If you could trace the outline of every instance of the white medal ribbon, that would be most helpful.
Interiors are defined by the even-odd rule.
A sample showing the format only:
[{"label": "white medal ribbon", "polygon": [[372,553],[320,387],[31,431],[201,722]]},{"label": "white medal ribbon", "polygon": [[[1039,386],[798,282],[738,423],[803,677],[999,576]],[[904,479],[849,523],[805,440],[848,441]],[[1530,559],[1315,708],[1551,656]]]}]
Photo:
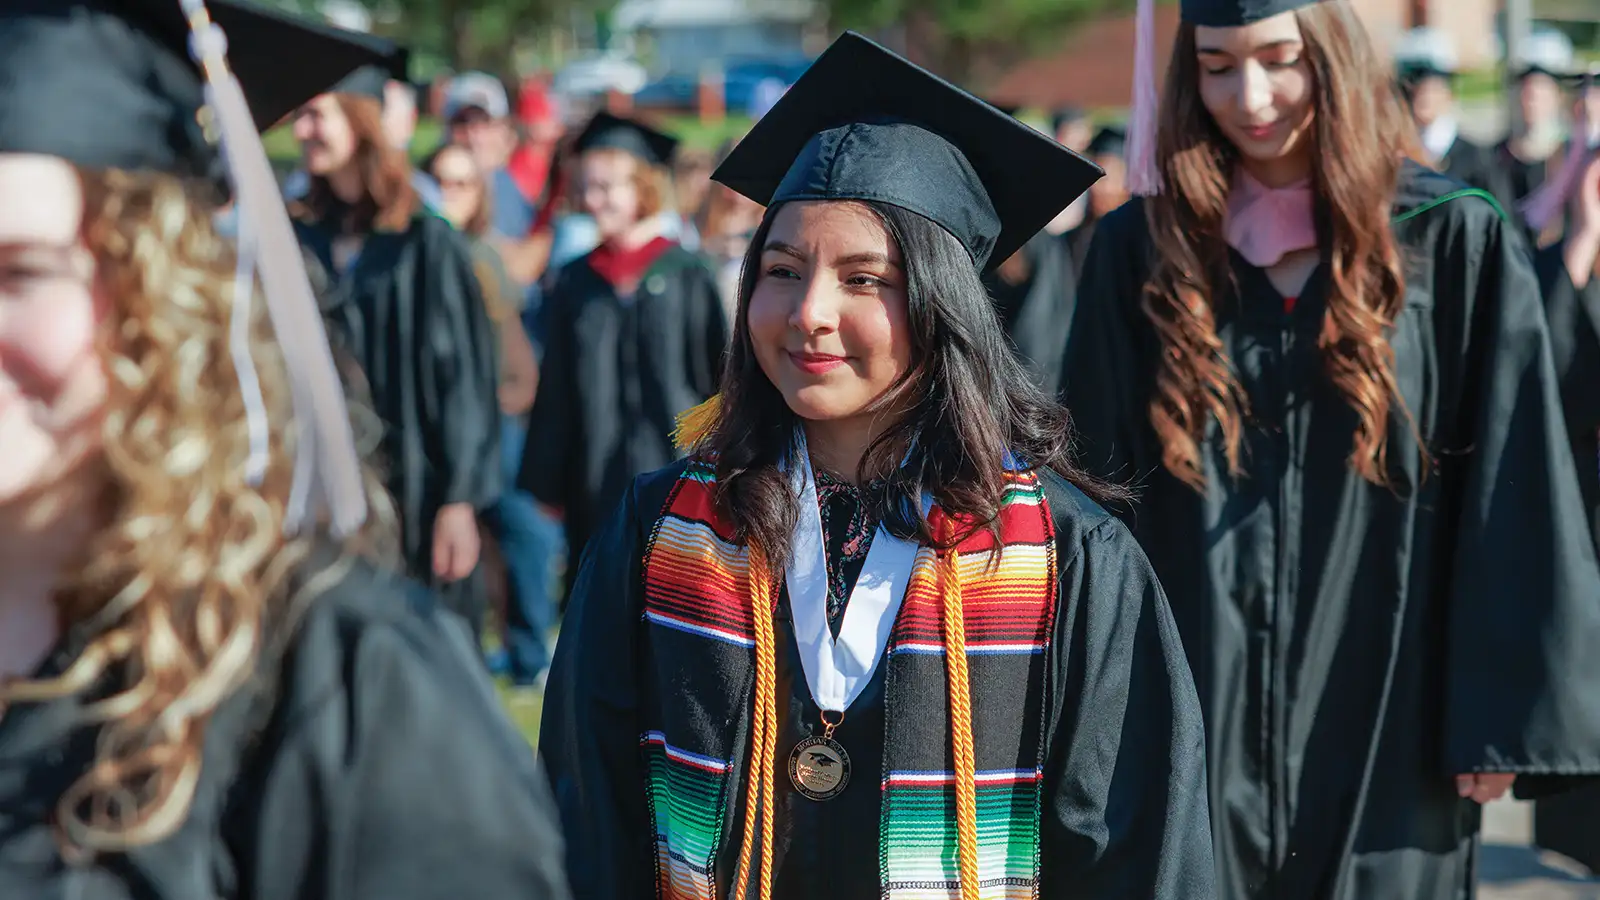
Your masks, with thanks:
[{"label": "white medal ribbon", "polygon": [[[846,604],[838,639],[833,638],[827,617],[828,577],[825,542],[815,483],[803,434],[797,436],[798,464],[789,469],[800,507],[797,524],[791,539],[790,556],[785,577],[802,665],[812,697],[822,711],[843,713],[868,685],[882,656],[908,586],[919,544],[891,535],[881,524],[874,536],[864,564]],[[932,498],[923,496],[923,511],[926,516]]]}]

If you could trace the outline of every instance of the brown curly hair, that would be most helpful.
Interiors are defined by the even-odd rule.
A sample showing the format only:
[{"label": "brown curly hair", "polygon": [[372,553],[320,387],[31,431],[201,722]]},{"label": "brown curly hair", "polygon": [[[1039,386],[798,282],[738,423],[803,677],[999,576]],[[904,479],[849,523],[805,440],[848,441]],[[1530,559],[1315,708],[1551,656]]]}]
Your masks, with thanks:
[{"label": "brown curly hair", "polygon": [[[1296,11],[1312,76],[1315,115],[1313,180],[1318,228],[1329,253],[1330,286],[1319,344],[1328,376],[1358,415],[1349,464],[1370,483],[1389,485],[1386,456],[1389,415],[1396,406],[1410,420],[1398,390],[1388,332],[1403,304],[1403,262],[1390,226],[1392,199],[1404,157],[1414,152],[1414,133],[1362,24],[1346,0],[1329,0]],[[1165,188],[1145,206],[1157,253],[1141,306],[1159,335],[1162,352],[1149,417],[1162,443],[1165,468],[1198,491],[1205,482],[1198,443],[1208,415],[1219,423],[1230,476],[1241,476],[1242,422],[1249,405],[1217,332],[1214,299],[1225,296],[1233,275],[1223,229],[1236,151],[1214,123],[1199,94],[1195,26],[1181,24],[1161,103],[1157,156]]]},{"label": "brown curly hair", "polygon": [[[88,719],[102,728],[92,766],[58,799],[57,820],[63,849],[73,853],[120,850],[154,842],[174,832],[186,818],[197,783],[206,724],[215,710],[250,678],[276,627],[288,624],[289,576],[307,557],[313,538],[284,538],[283,525],[292,472],[292,441],[284,437],[291,404],[281,356],[269,335],[260,303],[254,304],[251,350],[273,431],[271,462],[259,486],[245,480],[249,440],[244,403],[230,353],[229,323],[235,297],[232,245],[214,232],[209,214],[170,176],[109,171],[80,173],[86,197],[82,241],[95,258],[98,286],[112,308],[100,340],[109,384],[101,436],[102,467],[108,476],[103,522],[56,597],[63,629],[81,630],[88,642],[62,675],[48,680],[15,680],[0,686],[0,704],[44,701],[84,693]],[[392,506],[370,476],[371,524],[348,549],[383,556],[393,555]]]}]

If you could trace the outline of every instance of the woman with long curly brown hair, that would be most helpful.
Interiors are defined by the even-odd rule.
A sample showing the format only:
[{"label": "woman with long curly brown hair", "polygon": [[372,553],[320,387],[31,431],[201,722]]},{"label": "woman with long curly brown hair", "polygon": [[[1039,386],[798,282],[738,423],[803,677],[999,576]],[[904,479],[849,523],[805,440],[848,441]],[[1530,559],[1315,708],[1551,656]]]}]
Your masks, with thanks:
[{"label": "woman with long curly brown hair", "polygon": [[[353,430],[294,239],[251,117],[267,124],[377,52],[367,43],[280,15],[212,0],[210,10],[239,42],[230,56],[253,89],[245,95],[222,57],[223,40],[197,0],[185,0],[207,79],[188,61],[179,4],[72,0],[0,3],[0,515],[0,898],[333,900],[564,896],[548,798],[531,754],[500,713],[463,630],[420,588],[379,568],[392,551],[393,510],[380,488],[366,492]],[[196,119],[203,99],[224,146],[242,228],[238,245],[217,236],[208,197],[217,157]],[[273,66],[282,53],[311,61],[301,69]]]},{"label": "woman with long curly brown hair", "polygon": [[1600,772],[1600,714],[1581,696],[1600,687],[1600,630],[1591,611],[1600,586],[1563,429],[1548,337],[1524,241],[1488,196],[1407,161],[1411,135],[1385,67],[1347,0],[1186,0],[1154,132],[1135,117],[1130,175],[1145,198],[1127,204],[1101,223],[1084,274],[1064,389],[1091,470],[1139,483],[1142,498],[1124,513],[1171,596],[1206,712],[1220,895],[1235,900],[1407,900],[1468,896],[1482,804],[1516,784],[1521,792],[1552,786],[1528,775]]},{"label": "woman with long curly brown hair", "polygon": [[388,487],[399,505],[404,562],[409,575],[435,586],[447,604],[477,631],[483,624],[487,600],[479,570],[478,513],[491,508],[501,491],[499,379],[496,338],[466,239],[445,220],[425,211],[413,186],[411,162],[385,137],[379,101],[365,94],[336,91],[313,97],[295,116],[294,129],[310,181],[306,196],[295,205],[298,237],[329,276],[325,310],[335,339],[358,365],[369,386],[372,402],[384,427],[380,456]]}]

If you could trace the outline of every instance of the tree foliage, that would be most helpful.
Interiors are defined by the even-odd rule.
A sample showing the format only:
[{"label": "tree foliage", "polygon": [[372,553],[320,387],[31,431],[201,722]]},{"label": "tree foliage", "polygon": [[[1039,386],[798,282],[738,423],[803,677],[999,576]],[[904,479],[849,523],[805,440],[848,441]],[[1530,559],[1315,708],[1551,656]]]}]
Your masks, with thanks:
[{"label": "tree foliage", "polygon": [[[358,0],[374,12],[375,30],[405,42],[416,53],[435,57],[453,69],[480,68],[508,77],[516,73],[518,52],[537,45],[557,31],[564,32],[578,18],[604,4],[604,0]],[[319,0],[284,0],[288,3],[316,8]]]}]

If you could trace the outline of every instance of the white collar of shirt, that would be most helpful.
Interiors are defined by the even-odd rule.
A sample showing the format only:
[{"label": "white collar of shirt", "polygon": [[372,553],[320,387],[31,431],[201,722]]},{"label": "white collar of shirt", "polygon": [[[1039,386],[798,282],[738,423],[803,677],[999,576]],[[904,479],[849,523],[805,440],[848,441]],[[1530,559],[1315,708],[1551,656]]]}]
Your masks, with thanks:
[{"label": "white collar of shirt", "polygon": [[[804,433],[797,434],[793,466],[786,466],[800,507],[785,576],[795,634],[808,687],[820,710],[843,713],[868,685],[888,643],[920,547],[918,543],[897,537],[880,525],[871,542],[865,562],[846,603],[838,639],[832,635],[827,616],[828,586],[826,546],[814,480]],[[923,496],[923,512],[926,516],[932,504],[932,496]]]},{"label": "white collar of shirt", "polygon": [[1425,149],[1435,161],[1442,160],[1452,147],[1458,137],[1458,123],[1453,115],[1444,115],[1436,119],[1422,130],[1421,139]]}]

